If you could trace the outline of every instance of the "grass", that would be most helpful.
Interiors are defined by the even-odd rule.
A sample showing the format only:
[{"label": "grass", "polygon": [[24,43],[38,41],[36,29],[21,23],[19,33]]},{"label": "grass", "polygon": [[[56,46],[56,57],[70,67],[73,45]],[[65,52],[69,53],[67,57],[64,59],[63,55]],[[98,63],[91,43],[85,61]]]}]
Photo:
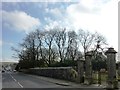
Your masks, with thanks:
[{"label": "grass", "polygon": [[[107,79],[107,73],[101,73],[101,83],[106,83]],[[97,83],[98,81],[98,73],[96,71],[95,74],[94,72],[92,76],[93,78],[93,83]]]},{"label": "grass", "polygon": [[118,76],[117,79],[120,83],[120,76]]}]

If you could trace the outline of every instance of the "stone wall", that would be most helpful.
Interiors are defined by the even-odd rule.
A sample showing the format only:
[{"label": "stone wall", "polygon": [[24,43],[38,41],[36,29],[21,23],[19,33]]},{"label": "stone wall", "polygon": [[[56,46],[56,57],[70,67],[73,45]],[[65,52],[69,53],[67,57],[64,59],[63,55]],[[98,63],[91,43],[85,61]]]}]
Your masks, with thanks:
[{"label": "stone wall", "polygon": [[22,72],[31,74],[43,76],[55,78],[60,79],[66,80],[73,81],[77,82],[78,77],[78,73],[71,67],[50,67],[48,68],[33,68],[25,70],[21,70]]}]

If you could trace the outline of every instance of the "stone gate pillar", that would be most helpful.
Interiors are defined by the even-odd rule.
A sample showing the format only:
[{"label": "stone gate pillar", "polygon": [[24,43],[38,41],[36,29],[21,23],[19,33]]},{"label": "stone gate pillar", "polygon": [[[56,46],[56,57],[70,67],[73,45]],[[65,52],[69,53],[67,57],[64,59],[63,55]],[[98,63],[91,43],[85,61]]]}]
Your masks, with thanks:
[{"label": "stone gate pillar", "polygon": [[77,61],[78,67],[78,79],[80,83],[84,83],[84,63],[85,61],[82,57],[81,59]]},{"label": "stone gate pillar", "polygon": [[116,75],[116,54],[117,52],[113,49],[115,48],[109,48],[106,52],[105,54],[107,55],[107,66],[108,76],[108,80],[107,78],[108,82],[107,80],[108,84],[107,88],[117,88],[117,84]]},{"label": "stone gate pillar", "polygon": [[120,76],[120,61],[118,64],[118,76]]},{"label": "stone gate pillar", "polygon": [[87,52],[85,55],[85,83],[88,84],[92,84],[92,65],[91,60],[92,62],[92,56],[91,52]]}]

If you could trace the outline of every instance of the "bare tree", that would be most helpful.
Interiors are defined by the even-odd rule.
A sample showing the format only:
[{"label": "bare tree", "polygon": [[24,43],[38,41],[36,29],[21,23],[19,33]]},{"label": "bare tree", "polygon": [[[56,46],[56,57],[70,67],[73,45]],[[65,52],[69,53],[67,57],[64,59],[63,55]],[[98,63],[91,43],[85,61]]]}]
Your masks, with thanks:
[{"label": "bare tree", "polygon": [[[105,53],[104,49],[106,49],[105,46],[108,45],[105,37],[99,33],[97,32],[95,32],[95,40],[94,45],[95,47],[93,49],[93,54],[94,58],[96,58],[98,53],[98,52],[102,52],[102,53],[104,56],[105,58],[104,51]],[[102,46],[103,46],[103,47],[102,48]]]},{"label": "bare tree", "polygon": [[[101,45],[105,45],[103,46],[108,45],[105,37],[99,33],[97,32],[95,32],[95,43],[94,44],[100,43],[99,44],[97,47],[98,48],[100,48]],[[102,50],[102,47],[101,48]]]},{"label": "bare tree", "polygon": [[32,61],[30,62],[34,64],[32,66],[34,67],[36,63],[36,46],[35,42],[36,42],[35,34],[36,33],[32,32],[28,34],[26,34],[28,35],[24,38],[23,43],[20,44],[20,47],[23,49],[20,51],[23,51],[27,53],[28,59],[28,60]]},{"label": "bare tree", "polygon": [[46,45],[47,45],[48,51],[48,63],[51,64],[52,58],[53,60],[52,55],[55,53],[51,50],[54,50],[52,48],[53,42],[54,44],[54,39],[56,32],[53,30],[49,30],[51,31],[47,31],[45,37],[44,37]]},{"label": "bare tree", "polygon": [[95,35],[89,32],[90,31],[79,30],[78,38],[81,46],[83,47],[83,52],[85,56],[85,53],[89,50],[91,46],[94,42],[95,38]]},{"label": "bare tree", "polygon": [[67,58],[74,61],[77,54],[78,49],[77,36],[76,32],[74,31],[69,31],[68,34],[68,45],[66,55]]},{"label": "bare tree", "polygon": [[38,30],[36,30],[35,35],[36,33],[37,42],[38,44],[36,48],[37,52],[37,60],[41,60],[41,62],[46,62],[47,64],[46,57],[46,56],[44,52],[44,42],[45,32]]},{"label": "bare tree", "polygon": [[[22,40],[24,41],[20,44],[20,48],[18,50],[13,48],[13,50],[17,52],[17,56],[21,61],[22,59],[21,63],[24,63],[25,60],[25,63],[30,62],[30,65],[33,66],[34,67],[38,65],[36,64],[40,64],[44,66],[45,65],[49,65],[56,61],[54,60],[59,57],[61,62],[64,62],[65,59],[69,59],[74,61],[77,58],[75,57],[79,57],[79,59],[82,55],[81,56],[81,51],[79,51],[79,45],[81,45],[82,46],[84,55],[85,55],[85,53],[91,49],[91,46],[95,46],[98,41],[99,41],[100,45],[102,45],[106,43],[105,37],[98,33],[93,33],[95,34],[90,33],[89,31],[79,30],[79,32],[77,35],[75,31],[68,31],[67,33],[66,29],[61,30],[59,28],[55,29],[47,31],[37,30],[26,35],[26,37]],[[94,52],[96,48],[94,48],[93,50]],[[26,65],[30,66],[29,65],[29,64]]]},{"label": "bare tree", "polygon": [[60,30],[56,32],[55,37],[55,41],[58,48],[59,55],[61,60],[61,62],[63,62],[65,58],[65,50],[66,36],[66,29],[62,30],[60,32]]}]

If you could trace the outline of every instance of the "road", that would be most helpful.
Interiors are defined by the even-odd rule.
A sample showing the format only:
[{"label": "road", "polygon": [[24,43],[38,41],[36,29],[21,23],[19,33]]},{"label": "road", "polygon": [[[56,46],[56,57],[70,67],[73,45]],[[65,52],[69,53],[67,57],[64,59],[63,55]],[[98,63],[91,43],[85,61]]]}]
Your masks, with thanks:
[{"label": "road", "polygon": [[3,73],[2,76],[2,83],[3,83],[2,87],[5,88],[55,88],[64,87],[60,85],[59,85],[49,82],[37,77],[33,77],[32,75],[29,75],[21,73]]},{"label": "road", "polygon": [[[2,88],[79,88],[82,87],[77,84],[72,85],[74,84],[72,84],[68,85],[70,84],[66,84],[63,82],[62,81],[60,82],[65,84],[54,83],[53,81],[56,81],[51,79],[52,80],[50,80],[43,78],[39,76],[25,74],[17,72],[12,72],[12,73],[10,72],[8,73],[3,73],[2,76]],[[74,90],[76,89],[72,89]]]}]

